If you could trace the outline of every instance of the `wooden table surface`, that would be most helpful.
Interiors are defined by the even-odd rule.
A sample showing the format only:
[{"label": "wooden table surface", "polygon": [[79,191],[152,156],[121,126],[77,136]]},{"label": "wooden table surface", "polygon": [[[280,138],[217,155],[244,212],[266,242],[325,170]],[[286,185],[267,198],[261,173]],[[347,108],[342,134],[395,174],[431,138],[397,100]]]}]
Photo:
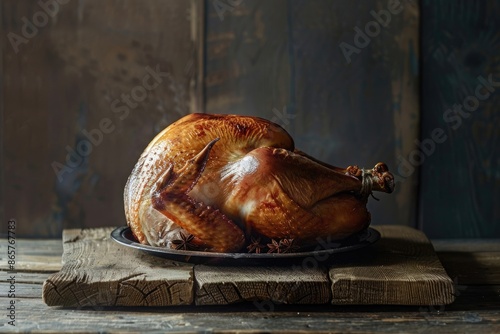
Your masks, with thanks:
[{"label": "wooden table surface", "polygon": [[[8,244],[3,239],[0,245],[1,258],[0,303],[1,312],[0,332],[10,331],[33,332],[184,332],[242,332],[246,333],[265,332],[414,332],[478,332],[487,333],[500,332],[500,240],[434,240],[433,244],[444,267],[455,283],[456,300],[453,304],[445,306],[352,306],[318,305],[256,305],[250,302],[225,306],[185,306],[146,308],[105,308],[101,307],[77,308],[47,307],[42,300],[42,284],[48,276],[61,268],[62,240],[44,240],[16,239],[15,273],[9,273],[8,256]],[[15,327],[9,317],[12,299],[15,307]],[[15,298],[8,297],[9,291],[15,294]],[[15,282],[8,280],[14,278]]]}]

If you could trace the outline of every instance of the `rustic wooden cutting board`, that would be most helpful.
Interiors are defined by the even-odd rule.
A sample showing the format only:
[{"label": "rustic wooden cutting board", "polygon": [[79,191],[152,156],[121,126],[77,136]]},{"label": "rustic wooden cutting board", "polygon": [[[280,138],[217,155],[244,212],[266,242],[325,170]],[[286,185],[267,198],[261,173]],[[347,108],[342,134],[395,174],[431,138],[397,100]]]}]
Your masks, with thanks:
[{"label": "rustic wooden cutting board", "polygon": [[454,299],[454,286],[438,259],[431,244],[424,234],[414,229],[402,226],[376,226],[382,237],[375,245],[353,252],[336,255],[332,262],[327,264],[319,259],[300,259],[297,264],[286,266],[215,266],[186,264],[156,257],[115,243],[109,236],[113,228],[74,230],[65,230],[63,234],[63,266],[61,271],[49,277],[43,285],[43,299],[48,306],[84,307],[107,306],[159,306],[196,304],[201,305],[214,305],[229,304],[244,301],[253,301],[258,308],[269,310],[276,304],[384,304],[407,305],[442,305],[452,303]]}]

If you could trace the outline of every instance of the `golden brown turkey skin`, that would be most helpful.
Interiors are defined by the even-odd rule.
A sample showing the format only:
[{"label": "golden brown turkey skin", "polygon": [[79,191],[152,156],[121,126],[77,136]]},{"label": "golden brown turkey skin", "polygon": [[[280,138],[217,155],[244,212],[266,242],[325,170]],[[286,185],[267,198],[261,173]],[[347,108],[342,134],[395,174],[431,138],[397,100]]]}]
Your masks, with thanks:
[{"label": "golden brown turkey skin", "polygon": [[[260,118],[230,115],[191,114],[172,124],[155,137],[144,151],[129,178],[124,193],[125,211],[128,223],[139,242],[156,246],[173,247],[188,235],[192,235],[190,242],[210,251],[232,252],[241,250],[249,241],[251,237],[261,237],[265,239],[294,239],[295,243],[304,245],[314,243],[317,238],[344,238],[365,228],[370,224],[370,215],[366,208],[368,193],[362,184],[363,171],[354,166],[343,169],[322,163],[295,149],[293,141],[289,134],[276,124]],[[394,184],[393,178],[384,164],[377,164],[373,170],[363,172],[365,177],[370,177],[370,190],[392,192]]]}]

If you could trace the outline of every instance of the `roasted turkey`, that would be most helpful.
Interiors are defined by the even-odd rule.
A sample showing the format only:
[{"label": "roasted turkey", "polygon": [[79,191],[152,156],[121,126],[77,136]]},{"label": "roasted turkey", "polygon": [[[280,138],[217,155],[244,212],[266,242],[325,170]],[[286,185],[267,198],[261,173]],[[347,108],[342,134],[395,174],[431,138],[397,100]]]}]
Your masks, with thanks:
[{"label": "roasted turkey", "polygon": [[335,167],[319,161],[296,149],[292,138],[282,127],[264,119],[246,116],[229,115],[191,114],[173,123],[156,136],[143,152],[128,179],[124,192],[124,205],[127,222],[139,243],[162,247],[203,250],[215,252],[264,251],[290,251],[315,244],[319,238],[335,240],[345,238],[368,227],[371,218],[366,206],[371,191],[393,192],[394,178],[384,163],[377,163],[373,169],[364,170],[354,166],[343,168]]}]

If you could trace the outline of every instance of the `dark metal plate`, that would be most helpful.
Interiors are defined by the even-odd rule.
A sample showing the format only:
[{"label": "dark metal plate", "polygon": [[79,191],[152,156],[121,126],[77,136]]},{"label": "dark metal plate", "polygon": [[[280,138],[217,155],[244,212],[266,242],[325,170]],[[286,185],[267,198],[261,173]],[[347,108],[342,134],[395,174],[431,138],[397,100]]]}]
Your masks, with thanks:
[{"label": "dark metal plate", "polygon": [[260,254],[252,253],[221,253],[198,251],[177,250],[173,249],[156,247],[138,243],[128,226],[121,226],[112,231],[111,236],[112,239],[122,245],[143,251],[153,255],[162,257],[177,261],[195,263],[218,264],[254,264],[287,263],[300,261],[306,258],[316,259],[321,262],[325,261],[334,254],[353,251],[371,245],[380,239],[380,233],[373,228],[369,228],[344,240],[337,240],[333,241],[325,240],[320,240],[317,246],[313,249],[292,253],[264,253]]}]

